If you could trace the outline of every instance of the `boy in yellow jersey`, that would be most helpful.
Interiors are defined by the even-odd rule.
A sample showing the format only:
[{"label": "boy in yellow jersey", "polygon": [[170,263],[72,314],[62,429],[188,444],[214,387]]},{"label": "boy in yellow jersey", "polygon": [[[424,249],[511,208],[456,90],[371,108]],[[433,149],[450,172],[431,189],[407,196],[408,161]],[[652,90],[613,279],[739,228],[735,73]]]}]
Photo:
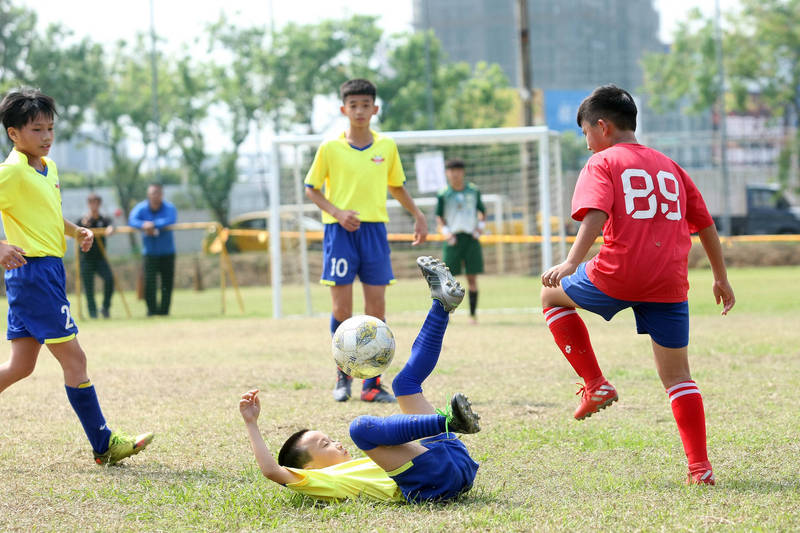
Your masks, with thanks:
[{"label": "boy in yellow jersey", "polygon": [[0,209],[8,243],[0,243],[0,263],[5,269],[5,282],[9,310],[7,338],[12,342],[10,360],[0,366],[0,392],[33,372],[43,343],[62,366],[68,400],[76,413],[92,446],[96,464],[113,464],[144,449],[153,440],[152,432],[130,438],[107,427],[93,386],[88,377],[86,357],[76,338],[78,330],[72,317],[65,291],[65,273],[62,260],[66,247],[65,235],[73,236],[83,252],[89,251],[93,243],[93,233],[68,221],[62,215],[58,174],[54,162],[46,157],[53,141],[53,129],[56,110],[54,100],[35,89],[24,88],[11,91],[0,101],[0,119],[14,147],[6,160],[0,166]]},{"label": "boy in yellow jersey", "polygon": [[[394,282],[385,224],[388,220],[386,205],[387,190],[415,218],[413,246],[424,242],[427,236],[427,221],[404,187],[405,177],[397,149],[393,140],[370,129],[371,118],[379,112],[376,104],[376,88],[369,80],[353,79],[342,84],[340,91],[343,104],[339,110],[349,119],[349,128],[337,138],[323,143],[319,148],[305,180],[306,194],[322,211],[322,220],[325,225],[323,247],[323,269],[321,283],[331,286],[332,308],[330,330],[332,335],[341,323],[352,316],[353,301],[352,286],[357,274],[363,286],[365,308],[363,313],[385,320],[385,287]],[[363,382],[361,400],[371,402],[394,402],[395,398],[382,387],[379,376]],[[332,394],[337,402],[350,399],[352,378],[338,369],[336,386]]]},{"label": "boy in yellow jersey", "polygon": [[365,497],[381,501],[406,501],[414,503],[451,500],[471,489],[478,467],[464,445],[451,431],[461,433],[477,433],[480,429],[479,416],[472,412],[469,401],[461,394],[454,395],[447,413],[436,410],[422,394],[422,383],[437,363],[450,314],[464,298],[464,291],[441,262],[431,257],[419,257],[417,262],[431,290],[432,306],[412,347],[411,356],[392,384],[402,414],[386,417],[360,416],[350,424],[350,434],[353,441],[368,457],[354,459],[343,446],[320,431],[302,430],[295,433],[285,442],[276,461],[268,450],[257,425],[260,407],[257,389],[242,395],[239,405],[256,459],[264,476],[302,494],[325,500]]}]

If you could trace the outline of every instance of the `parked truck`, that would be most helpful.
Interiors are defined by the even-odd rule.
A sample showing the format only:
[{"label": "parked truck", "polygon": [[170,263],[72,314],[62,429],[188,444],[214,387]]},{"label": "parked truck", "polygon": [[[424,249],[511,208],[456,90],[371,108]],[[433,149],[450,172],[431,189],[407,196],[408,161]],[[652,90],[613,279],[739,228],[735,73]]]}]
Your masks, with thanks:
[{"label": "parked truck", "polygon": [[[744,205],[733,205],[730,219],[732,235],[755,234],[781,234],[800,233],[800,207],[792,206],[780,189],[778,185],[762,184],[748,184],[746,188],[745,201]],[[713,215],[715,223],[721,233],[724,229],[724,223],[723,214]]]}]

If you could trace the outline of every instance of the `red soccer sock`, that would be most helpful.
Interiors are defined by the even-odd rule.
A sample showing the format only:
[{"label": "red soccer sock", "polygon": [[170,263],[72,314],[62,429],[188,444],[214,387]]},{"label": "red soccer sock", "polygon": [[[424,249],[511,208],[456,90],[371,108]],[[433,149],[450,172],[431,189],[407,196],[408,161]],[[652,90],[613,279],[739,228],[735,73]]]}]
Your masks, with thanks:
[{"label": "red soccer sock", "polygon": [[699,389],[694,381],[690,380],[673,386],[667,389],[674,417],[677,423],[682,443],[690,465],[697,463],[708,461],[707,450],[705,418],[702,397]]},{"label": "red soccer sock", "polygon": [[576,372],[588,386],[602,381],[603,376],[592,348],[587,328],[574,308],[566,307],[548,307],[543,310],[546,321],[556,343]]}]

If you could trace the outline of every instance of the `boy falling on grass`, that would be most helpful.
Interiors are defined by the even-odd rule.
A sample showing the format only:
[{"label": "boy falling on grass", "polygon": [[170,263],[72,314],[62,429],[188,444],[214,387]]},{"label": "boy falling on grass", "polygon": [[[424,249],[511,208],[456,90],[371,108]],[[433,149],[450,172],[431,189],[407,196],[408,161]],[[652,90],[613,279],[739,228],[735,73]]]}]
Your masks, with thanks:
[{"label": "boy falling on grass", "polygon": [[93,385],[88,377],[86,356],[76,338],[78,330],[72,317],[65,291],[65,274],[62,258],[66,249],[65,235],[73,236],[82,251],[87,252],[93,244],[93,233],[68,221],[62,215],[59,183],[56,165],[47,157],[53,140],[54,119],[57,111],[53,99],[37,90],[24,88],[8,92],[0,103],[0,119],[14,147],[6,160],[0,166],[0,209],[8,243],[0,243],[0,263],[5,269],[5,282],[9,310],[7,338],[12,342],[10,360],[0,366],[0,392],[33,372],[42,344],[46,344],[49,350],[62,366],[67,396],[83,427],[92,446],[96,464],[113,464],[144,449],[154,439],[151,432],[132,438],[107,428]]},{"label": "boy falling on grass", "polygon": [[[573,417],[580,420],[610,405],[618,398],[616,390],[603,376],[592,348],[587,329],[574,308],[580,307],[610,320],[620,310],[632,307],[639,333],[650,335],[657,371],[666,390],[689,464],[688,484],[714,484],[715,480],[707,454],[705,418],[701,393],[690,374],[688,359],[689,321],[687,294],[688,254],[691,247],[690,233],[697,231],[714,275],[713,293],[717,303],[723,302],[723,316],[734,306],[735,297],[728,280],[717,231],[699,191],[683,169],[660,152],[639,144],[635,136],[637,108],[629,92],[612,85],[598,87],[579,107],[577,121],[585,134],[588,147],[594,154],[587,162],[577,182],[572,202],[572,215],[581,225],[567,260],[543,273],[541,297],[545,318],[557,344],[584,383],[581,402]],[[586,263],[581,263],[601,229],[604,242],[597,256]]]},{"label": "boy falling on grass", "polygon": [[478,467],[463,444],[451,431],[461,433],[475,433],[479,431],[478,415],[474,414],[467,399],[461,394],[453,395],[449,412],[444,414],[434,408],[423,395],[421,385],[437,363],[450,314],[463,299],[464,291],[441,262],[431,257],[419,257],[417,262],[430,287],[433,304],[413,345],[410,358],[392,384],[402,414],[386,417],[360,416],[350,424],[350,436],[355,443],[368,457],[354,459],[341,444],[319,431],[305,429],[292,434],[283,446],[276,462],[268,450],[257,425],[260,407],[257,389],[242,395],[239,405],[256,459],[264,476],[295,491],[317,498],[326,500],[365,496],[382,501],[406,501],[414,503],[451,500],[470,489]]}]

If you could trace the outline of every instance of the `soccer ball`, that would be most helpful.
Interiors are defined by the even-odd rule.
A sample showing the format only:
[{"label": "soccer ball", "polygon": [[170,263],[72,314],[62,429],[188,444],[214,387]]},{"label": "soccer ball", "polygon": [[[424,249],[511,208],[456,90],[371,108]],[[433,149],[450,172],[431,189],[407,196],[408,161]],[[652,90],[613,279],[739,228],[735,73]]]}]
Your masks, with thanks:
[{"label": "soccer ball", "polygon": [[350,318],[341,323],[333,335],[332,344],[332,350],[334,358],[339,368],[347,374],[355,378],[364,379],[372,378],[384,372],[391,362],[395,351],[395,343],[393,333],[385,323],[379,319],[368,315],[358,315]]}]

